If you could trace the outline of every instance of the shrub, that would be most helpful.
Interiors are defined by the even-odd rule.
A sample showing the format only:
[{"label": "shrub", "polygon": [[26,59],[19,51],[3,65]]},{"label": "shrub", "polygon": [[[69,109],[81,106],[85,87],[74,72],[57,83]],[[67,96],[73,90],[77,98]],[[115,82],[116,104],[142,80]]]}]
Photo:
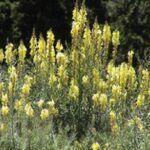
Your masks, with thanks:
[{"label": "shrub", "polygon": [[148,146],[148,136],[146,139],[142,138],[149,134],[149,128],[148,124],[149,120],[150,90],[150,77],[149,70],[141,65],[136,69],[132,66],[134,51],[128,52],[128,62],[123,62],[120,64],[116,64],[118,49],[120,42],[120,35],[119,31],[111,31],[111,27],[106,23],[102,29],[96,21],[91,29],[88,24],[86,8],[83,5],[81,8],[75,7],[73,11],[73,19],[71,32],[72,42],[70,47],[65,49],[60,40],[56,41],[52,30],[48,31],[46,40],[41,36],[37,39],[33,32],[30,42],[30,58],[26,59],[27,49],[22,41],[17,49],[10,42],[6,47],[5,53],[1,50],[0,60],[6,64],[0,68],[7,68],[1,72],[0,93],[1,106],[0,125],[1,147],[4,149],[78,149],[97,149],[102,148],[109,149],[126,149],[126,145],[130,149],[142,149]]}]

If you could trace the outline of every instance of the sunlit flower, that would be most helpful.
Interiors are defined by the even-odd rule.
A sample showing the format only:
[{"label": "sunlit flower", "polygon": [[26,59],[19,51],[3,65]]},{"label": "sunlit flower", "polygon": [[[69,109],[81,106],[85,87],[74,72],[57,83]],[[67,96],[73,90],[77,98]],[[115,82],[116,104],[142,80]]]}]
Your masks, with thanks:
[{"label": "sunlit flower", "polygon": [[100,145],[96,142],[97,143],[93,143],[91,147],[92,149],[93,150],[99,150],[100,149]]},{"label": "sunlit flower", "polygon": [[47,109],[42,109],[40,116],[42,120],[44,120],[48,119],[49,115],[49,110]]},{"label": "sunlit flower", "polygon": [[7,105],[3,105],[1,109],[1,113],[3,116],[7,116],[9,113],[9,109]]}]

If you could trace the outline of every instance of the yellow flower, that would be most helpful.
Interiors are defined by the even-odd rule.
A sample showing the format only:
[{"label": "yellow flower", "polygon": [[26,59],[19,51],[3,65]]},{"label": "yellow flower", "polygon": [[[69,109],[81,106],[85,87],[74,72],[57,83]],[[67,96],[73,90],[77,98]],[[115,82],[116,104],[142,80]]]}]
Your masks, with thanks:
[{"label": "yellow flower", "polygon": [[38,53],[39,51],[40,56],[44,56],[45,54],[46,47],[46,43],[42,35],[40,35],[40,38],[38,42]]},{"label": "yellow flower", "polygon": [[3,86],[5,84],[2,82],[0,82],[0,98],[3,90]]},{"label": "yellow flower", "polygon": [[55,82],[57,81],[57,78],[54,73],[51,73],[49,79],[49,83],[50,87],[53,87]]},{"label": "yellow flower", "polygon": [[26,115],[30,118],[32,118],[34,114],[34,111],[31,105],[29,104],[31,103],[29,103],[25,105],[25,111]]},{"label": "yellow flower", "polygon": [[5,106],[3,105],[1,109],[1,113],[3,116],[7,116],[9,112],[9,109],[7,105]]},{"label": "yellow flower", "polygon": [[33,57],[35,55],[35,51],[37,46],[37,40],[35,35],[34,32],[30,40],[30,55]]},{"label": "yellow flower", "polygon": [[141,95],[138,95],[136,103],[137,108],[138,107],[140,107],[144,104],[145,96],[140,94]]},{"label": "yellow flower", "polygon": [[107,24],[105,24],[103,28],[103,37],[104,43],[108,44],[110,42],[111,34],[111,30],[109,25]]},{"label": "yellow flower", "polygon": [[44,100],[42,99],[40,99],[37,103],[38,107],[41,108],[42,108],[44,104]]},{"label": "yellow flower", "polygon": [[13,86],[12,82],[9,82],[8,85],[9,96],[12,96],[13,92]]},{"label": "yellow flower", "polygon": [[54,100],[52,100],[47,103],[48,104],[50,108],[54,107],[55,103]]},{"label": "yellow flower", "polygon": [[8,101],[8,95],[7,94],[3,94],[2,92],[2,103],[3,105],[7,105]]},{"label": "yellow flower", "polygon": [[109,115],[110,115],[110,121],[111,123],[116,121],[116,113],[113,111],[111,111]]},{"label": "yellow flower", "polygon": [[119,31],[114,31],[112,35],[112,42],[115,48],[117,48],[119,46],[120,42],[119,39],[120,41],[120,35]]},{"label": "yellow flower", "polygon": [[130,65],[132,65],[134,52],[133,51],[129,51],[128,54],[128,61]]},{"label": "yellow flower", "polygon": [[68,61],[67,55],[65,53],[59,52],[58,52],[56,56],[56,58],[58,65],[65,65]]},{"label": "yellow flower", "polygon": [[27,50],[23,43],[24,42],[21,42],[18,49],[19,57],[20,64],[21,62],[23,64],[26,56],[26,52]]},{"label": "yellow flower", "polygon": [[22,88],[22,96],[23,98],[27,98],[29,94],[30,90],[30,84],[24,84]]},{"label": "yellow flower", "polygon": [[3,62],[4,58],[4,54],[2,49],[0,49],[0,63]]},{"label": "yellow flower", "polygon": [[92,149],[93,150],[99,150],[100,149],[100,145],[96,142],[97,143],[93,143],[91,147]]},{"label": "yellow flower", "polygon": [[122,95],[121,88],[119,85],[113,85],[112,88],[112,97],[117,100],[118,100],[119,97],[120,99],[121,93]]},{"label": "yellow flower", "polygon": [[0,132],[6,131],[7,129],[7,125],[5,123],[1,123],[0,126]]},{"label": "yellow flower", "polygon": [[94,105],[94,106],[98,106],[99,104],[99,94],[97,93],[93,95],[92,98]]},{"label": "yellow flower", "polygon": [[82,83],[84,87],[87,87],[89,82],[89,79],[87,75],[84,75],[82,78]]},{"label": "yellow flower", "polygon": [[106,83],[103,79],[100,79],[98,84],[99,90],[102,92],[100,93],[105,93],[108,87],[107,81]]},{"label": "yellow flower", "polygon": [[54,35],[52,31],[50,29],[47,33],[47,48],[49,51],[52,46],[55,39],[54,40]]},{"label": "yellow flower", "polygon": [[14,67],[9,67],[8,71],[9,71],[10,76],[10,80],[11,80],[13,85],[15,85],[18,77],[16,70],[17,69],[13,66]]},{"label": "yellow flower", "polygon": [[9,66],[12,62],[13,60],[13,44],[11,43],[9,43],[6,47],[5,56],[6,62]]},{"label": "yellow flower", "polygon": [[19,111],[22,110],[23,104],[22,100],[17,100],[16,102],[15,100],[15,105],[14,106],[15,110]]},{"label": "yellow flower", "polygon": [[106,108],[108,100],[107,99],[107,95],[105,94],[101,94],[99,98],[99,102],[101,107],[104,109]]},{"label": "yellow flower", "polygon": [[48,119],[49,115],[49,110],[47,109],[42,109],[40,116],[42,120],[44,120]]},{"label": "yellow flower", "polygon": [[58,75],[60,79],[60,82],[63,82],[65,85],[67,78],[68,80],[68,76],[67,71],[65,67],[65,66],[61,65],[58,69]]},{"label": "yellow flower", "polygon": [[77,85],[73,84],[71,84],[69,91],[70,98],[71,97],[75,99],[77,99],[79,95],[79,89]]},{"label": "yellow flower", "polygon": [[59,39],[56,44],[56,50],[59,52],[63,50],[63,46],[60,41]]}]

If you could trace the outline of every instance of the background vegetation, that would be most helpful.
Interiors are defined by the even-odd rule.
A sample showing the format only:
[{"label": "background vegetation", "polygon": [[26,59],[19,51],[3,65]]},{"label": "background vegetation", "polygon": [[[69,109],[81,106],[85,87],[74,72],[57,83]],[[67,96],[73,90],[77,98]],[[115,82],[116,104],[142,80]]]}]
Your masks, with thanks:
[{"label": "background vegetation", "polygon": [[[67,41],[71,41],[70,35],[71,23],[72,19],[71,17],[71,13],[75,3],[75,0],[54,0],[56,1],[48,0],[4,0],[0,2],[0,36],[3,37],[0,41],[0,47],[4,47],[7,42],[10,41],[17,45],[22,38],[28,46],[28,44],[30,37],[34,27],[37,35],[41,33],[46,36],[46,31],[52,28],[55,34],[57,39],[61,39],[63,42],[67,40]],[[150,36],[148,33],[150,32],[150,5],[149,0],[142,1],[140,0],[115,0],[117,1],[109,0],[95,0],[93,1],[89,0],[85,0],[85,3],[88,9],[89,18],[91,25],[94,21],[96,16],[99,23],[103,25],[106,21],[111,25],[112,29],[117,29],[122,32],[121,39],[122,44],[120,48],[121,48],[122,52],[120,57],[124,57],[124,53],[126,53],[129,49],[133,49],[140,54],[140,56],[148,55]]]}]

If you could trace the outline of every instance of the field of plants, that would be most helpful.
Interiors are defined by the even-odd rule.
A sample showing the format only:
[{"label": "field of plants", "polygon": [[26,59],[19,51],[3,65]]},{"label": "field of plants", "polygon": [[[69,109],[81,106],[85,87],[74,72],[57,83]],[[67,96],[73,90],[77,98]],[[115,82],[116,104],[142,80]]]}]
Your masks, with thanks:
[{"label": "field of plants", "polygon": [[0,49],[0,150],[137,150],[150,150],[150,68],[146,67],[148,62],[135,67],[133,66],[134,50],[129,50],[126,62],[122,62],[118,61],[120,41],[120,32],[116,30],[112,31],[110,26],[106,23],[103,27],[96,22],[90,28],[87,18],[87,11],[83,5],[80,9],[76,6],[73,11],[73,19],[71,33],[72,40],[70,44],[63,45],[60,40],[56,41],[53,32],[49,29],[46,39],[41,35],[38,39],[33,32],[30,42],[30,49],[27,49],[22,41],[17,49],[11,42],[7,44],[5,50]]}]

